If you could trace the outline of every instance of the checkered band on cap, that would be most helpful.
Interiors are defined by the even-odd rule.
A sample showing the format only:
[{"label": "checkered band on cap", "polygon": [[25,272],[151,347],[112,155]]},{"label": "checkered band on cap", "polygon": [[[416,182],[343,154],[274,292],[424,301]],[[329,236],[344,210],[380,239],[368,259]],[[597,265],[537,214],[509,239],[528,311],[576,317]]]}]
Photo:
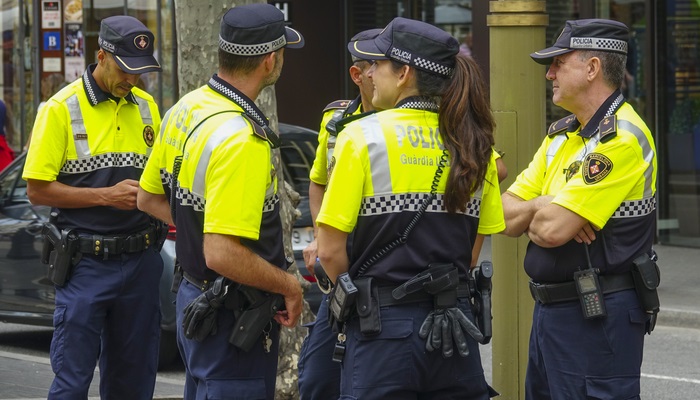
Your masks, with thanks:
[{"label": "checkered band on cap", "polygon": [[255,56],[267,54],[275,51],[283,47],[287,44],[284,34],[281,37],[275,40],[265,43],[249,45],[232,43],[227,41],[220,36],[219,37],[219,47],[226,52],[234,55],[243,56]]},{"label": "checkered band on cap", "polygon": [[454,71],[454,69],[420,57],[415,57],[411,63],[418,68],[440,75],[447,77],[451,77]]},{"label": "checkered band on cap", "polygon": [[579,49],[600,50],[617,52],[627,54],[628,48],[628,43],[622,40],[606,38],[584,37],[572,37],[570,40],[570,49]]}]

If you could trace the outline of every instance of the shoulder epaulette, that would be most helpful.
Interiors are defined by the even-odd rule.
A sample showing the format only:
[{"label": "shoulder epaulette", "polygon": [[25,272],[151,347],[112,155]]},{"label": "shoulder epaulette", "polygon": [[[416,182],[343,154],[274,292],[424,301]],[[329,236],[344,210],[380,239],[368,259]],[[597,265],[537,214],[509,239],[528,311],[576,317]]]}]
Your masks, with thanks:
[{"label": "shoulder epaulette", "polygon": [[342,130],[343,130],[345,126],[351,122],[361,119],[369,115],[373,114],[377,112],[376,110],[372,110],[374,111],[370,111],[350,116],[347,117],[340,120],[336,122],[336,129],[339,134]]},{"label": "shoulder epaulette", "polygon": [[349,105],[352,100],[337,100],[330,103],[324,107],[323,112],[324,113],[329,110],[334,109],[344,109]]},{"label": "shoulder epaulette", "polygon": [[259,125],[254,119],[244,113],[240,115],[242,115],[251,125],[253,129],[253,134],[266,141],[270,143],[273,149],[279,147],[280,143],[280,139],[278,135],[268,127],[264,127]]},{"label": "shoulder epaulette", "polygon": [[614,115],[603,118],[599,125],[600,142],[604,143],[615,137],[617,133],[617,128],[616,117],[617,116]]},{"label": "shoulder epaulette", "polygon": [[570,125],[576,118],[574,114],[572,114],[555,122],[551,124],[548,130],[547,135],[551,137],[566,131]]}]

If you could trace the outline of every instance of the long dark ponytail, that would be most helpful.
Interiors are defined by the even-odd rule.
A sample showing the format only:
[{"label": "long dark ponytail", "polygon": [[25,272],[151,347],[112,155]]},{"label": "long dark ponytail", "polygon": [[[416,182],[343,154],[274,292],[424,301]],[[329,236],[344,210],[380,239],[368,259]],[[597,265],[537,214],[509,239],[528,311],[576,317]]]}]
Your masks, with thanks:
[{"label": "long dark ponytail", "polygon": [[448,212],[465,211],[472,192],[483,184],[492,153],[495,123],[490,104],[488,90],[478,64],[469,57],[457,55],[454,74],[441,98],[439,116],[439,128],[445,146],[451,158],[450,168],[445,193],[445,206]]}]

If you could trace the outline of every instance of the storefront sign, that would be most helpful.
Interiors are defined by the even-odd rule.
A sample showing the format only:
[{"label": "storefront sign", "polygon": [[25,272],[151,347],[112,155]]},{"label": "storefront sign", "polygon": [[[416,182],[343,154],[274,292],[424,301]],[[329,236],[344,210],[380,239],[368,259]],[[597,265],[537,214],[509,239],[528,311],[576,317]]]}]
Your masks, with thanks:
[{"label": "storefront sign", "polygon": [[51,31],[49,32],[44,32],[43,37],[43,51],[56,51],[61,49],[60,32],[56,31]]},{"label": "storefront sign", "polygon": [[61,13],[61,5],[60,1],[56,1],[42,0],[41,15],[42,25],[42,29],[57,29],[61,27],[61,22],[62,18]]}]

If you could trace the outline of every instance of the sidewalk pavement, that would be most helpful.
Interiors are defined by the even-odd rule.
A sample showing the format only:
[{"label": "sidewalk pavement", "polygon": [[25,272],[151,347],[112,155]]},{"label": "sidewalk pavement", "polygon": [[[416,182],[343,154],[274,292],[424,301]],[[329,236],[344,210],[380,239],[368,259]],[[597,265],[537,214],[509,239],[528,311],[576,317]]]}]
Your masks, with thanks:
[{"label": "sidewalk pavement", "polygon": [[[655,249],[659,257],[658,264],[661,271],[661,284],[658,290],[661,304],[657,325],[662,326],[671,326],[700,329],[700,248],[694,248],[656,245]],[[0,399],[29,400],[46,398],[47,391],[53,378],[51,368],[47,358],[0,352]],[[176,379],[158,376],[154,399],[165,400],[182,399],[183,383]],[[98,384],[100,375],[96,373],[90,393],[90,399],[99,399]],[[484,243],[484,254],[490,254],[490,239]]]}]

